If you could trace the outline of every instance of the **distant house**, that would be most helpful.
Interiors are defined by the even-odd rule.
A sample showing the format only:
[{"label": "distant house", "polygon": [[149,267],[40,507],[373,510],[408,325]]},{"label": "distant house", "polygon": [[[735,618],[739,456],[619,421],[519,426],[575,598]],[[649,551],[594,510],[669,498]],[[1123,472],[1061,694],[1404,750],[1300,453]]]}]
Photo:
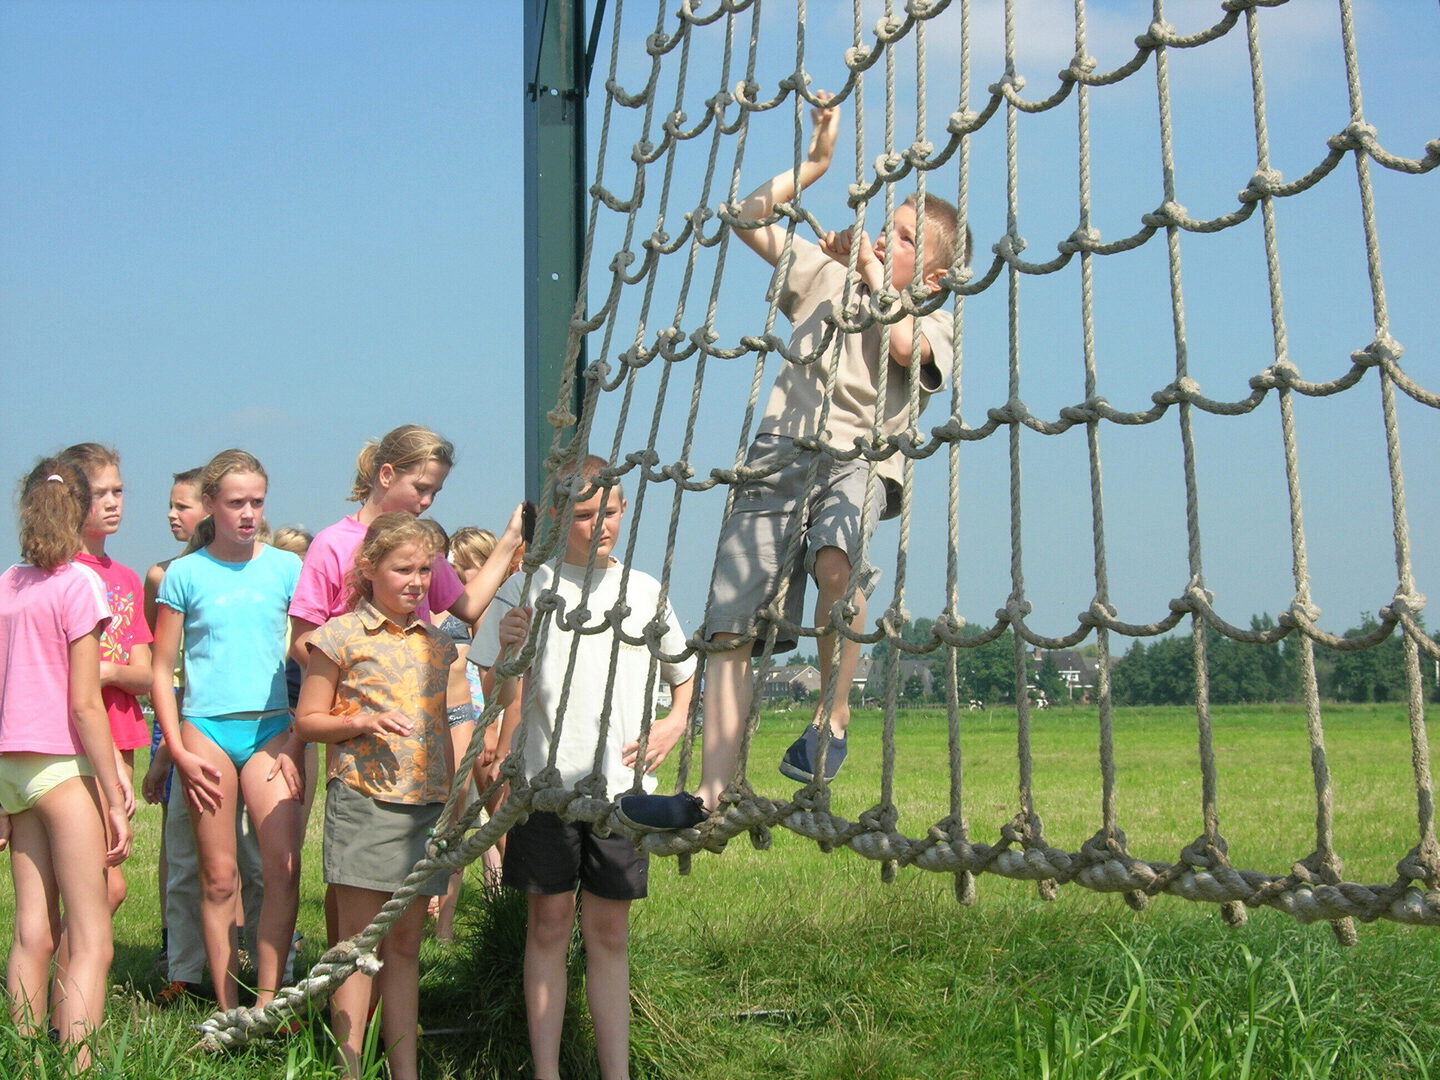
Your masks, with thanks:
[{"label": "distant house", "polygon": [[1084,656],[1078,650],[1043,650],[1037,649],[1032,652],[1032,674],[1038,672],[1048,659],[1053,663],[1066,686],[1068,700],[1084,703],[1093,701],[1099,665],[1097,658]]},{"label": "distant house", "polygon": [[765,673],[762,691],[764,701],[776,703],[802,700],[820,689],[821,680],[819,671],[813,666],[806,664],[773,668]]}]

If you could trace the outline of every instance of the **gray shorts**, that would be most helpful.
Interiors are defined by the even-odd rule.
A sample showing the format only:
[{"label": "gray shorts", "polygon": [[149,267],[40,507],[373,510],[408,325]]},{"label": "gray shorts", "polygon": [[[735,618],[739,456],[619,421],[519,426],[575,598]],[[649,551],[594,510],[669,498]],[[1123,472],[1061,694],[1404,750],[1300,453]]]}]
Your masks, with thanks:
[{"label": "gray shorts", "polygon": [[[325,808],[323,850],[324,879],[328,883],[391,893],[402,884],[416,863],[426,855],[426,844],[444,806],[440,803],[404,804],[381,802],[357,791],[338,778],[327,783]],[[448,872],[438,871],[420,885],[417,891],[424,896],[444,895],[448,885]]]},{"label": "gray shorts", "polygon": [[[812,486],[805,486],[812,457],[802,453],[797,459],[764,478],[745,482],[736,489],[732,510],[722,528],[712,579],[704,635],[707,641],[718,633],[744,634],[753,629],[763,637],[769,626],[758,614],[776,595],[783,579],[790,582],[782,615],[793,624],[804,625],[805,578],[814,574],[816,555],[824,547],[837,547],[855,563],[880,514],[884,492],[882,483],[875,486],[877,499],[862,537],[862,511],[870,462],[860,459],[842,462],[822,454]],[[792,440],[781,436],[758,434],[746,457],[747,468],[772,467],[794,448]],[[880,571],[867,561],[859,566],[861,591],[868,598],[878,582]],[[801,547],[792,566],[782,567],[792,524],[801,530]],[[796,637],[781,628],[773,650],[777,653],[796,647]]]}]

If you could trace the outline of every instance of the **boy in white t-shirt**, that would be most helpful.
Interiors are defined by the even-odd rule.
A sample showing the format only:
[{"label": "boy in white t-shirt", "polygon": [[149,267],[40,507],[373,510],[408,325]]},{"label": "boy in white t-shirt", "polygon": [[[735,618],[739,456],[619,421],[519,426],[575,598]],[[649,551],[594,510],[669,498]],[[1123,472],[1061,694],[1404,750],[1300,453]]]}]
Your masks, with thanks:
[{"label": "boy in white t-shirt", "polygon": [[[660,583],[610,557],[626,505],[620,485],[602,486],[574,505],[563,564],[536,569],[531,594],[552,590],[564,601],[563,611],[550,614],[527,673],[492,689],[503,703],[521,693],[525,776],[532,777],[546,767],[556,738],[556,766],[567,789],[595,772],[597,743],[610,685],[608,728],[598,767],[612,796],[632,789],[642,724],[651,707],[645,695],[652,658],[647,647],[618,641],[613,630],[577,634],[556,624],[582,607],[588,611],[587,627],[603,621],[622,596],[631,611],[621,629],[637,639],[659,607]],[[576,915],[578,887],[580,928],[586,952],[587,991],[602,1079],[628,1078],[629,987],[628,932],[630,903],[647,895],[648,858],[625,836],[597,837],[588,822],[567,822],[551,812],[537,812],[510,830],[504,855],[504,883],[528,894],[524,989],[535,1077],[556,1080],[567,987],[566,960]],[[527,634],[533,611],[521,604],[525,575],[517,573],[501,586],[467,656],[485,674],[517,650]],[[691,657],[677,663],[660,662],[660,676],[673,688],[670,714],[652,723],[645,750],[644,789],[654,789],[653,773],[683,734],[692,693],[695,661]],[[685,651],[685,637],[667,601],[661,613],[667,626],[660,649],[671,656]],[[596,479],[606,462],[592,455],[574,470],[587,481]],[[499,756],[508,756],[514,731],[507,725],[500,738]],[[570,690],[562,717],[559,710],[569,672]]]}]

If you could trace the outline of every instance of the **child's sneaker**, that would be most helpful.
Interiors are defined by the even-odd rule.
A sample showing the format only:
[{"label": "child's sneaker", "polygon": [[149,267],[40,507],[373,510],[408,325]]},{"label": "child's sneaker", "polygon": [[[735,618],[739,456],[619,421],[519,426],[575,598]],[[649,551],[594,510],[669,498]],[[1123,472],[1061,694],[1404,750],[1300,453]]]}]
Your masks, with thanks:
[{"label": "child's sneaker", "polygon": [[[815,779],[813,763],[818,752],[819,729],[812,724],[807,726],[803,734],[786,751],[779,766],[779,771],[788,778],[803,783],[810,783]],[[846,738],[831,735],[825,763],[824,778],[827,782],[833,780],[843,765],[848,751]]]},{"label": "child's sneaker", "polygon": [[619,800],[615,816],[623,824],[635,831],[643,833],[663,832],[695,827],[707,818],[703,802],[695,795],[682,792],[672,795],[637,794],[624,796]]}]

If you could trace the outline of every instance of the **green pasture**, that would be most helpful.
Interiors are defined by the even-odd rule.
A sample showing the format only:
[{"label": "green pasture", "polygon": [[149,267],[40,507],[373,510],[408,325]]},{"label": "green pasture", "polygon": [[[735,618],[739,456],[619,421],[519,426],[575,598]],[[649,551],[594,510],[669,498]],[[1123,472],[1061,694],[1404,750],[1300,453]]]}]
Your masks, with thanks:
[{"label": "green pasture", "polygon": [[[824,854],[809,841],[778,829],[769,852],[736,838],[722,855],[698,854],[688,877],[670,859],[653,862],[651,897],[636,906],[632,927],[633,1076],[692,1080],[1181,1077],[1440,1077],[1440,933],[1383,923],[1360,927],[1359,944],[1343,949],[1327,925],[1303,926],[1272,910],[1253,911],[1247,927],[1227,929],[1214,909],[1160,896],[1138,915],[1117,898],[1067,886],[1055,902],[1041,902],[1034,885],[983,876],[973,907],[955,902],[953,877],[908,869],[886,886],[876,865],[848,851]],[[117,917],[114,989],[95,1074],[122,1077],[332,1076],[321,1017],[299,1036],[232,1055],[203,1055],[194,1049],[200,1004],[160,1011],[149,1000],[162,981],[153,961],[159,938],[153,873],[160,813],[149,806],[139,813],[128,901]],[[421,1059],[425,1075],[439,1078],[527,1076],[528,1061],[520,985],[524,905],[511,895],[487,896],[474,869],[453,946],[425,943]],[[1218,708],[1213,719],[1221,823],[1234,865],[1280,874],[1313,849],[1315,803],[1304,715],[1299,707]],[[1335,833],[1347,880],[1382,884],[1418,838],[1409,728],[1401,706],[1327,707],[1325,727],[1335,798]],[[1194,710],[1135,708],[1116,716],[1120,820],[1134,855],[1168,863],[1202,831]],[[1034,790],[1049,845],[1075,852],[1101,822],[1096,713],[1063,707],[1033,716]],[[993,843],[1017,808],[1014,714],[997,710],[963,715],[965,809],[972,841]],[[949,812],[949,748],[944,713],[914,710],[897,720],[896,798],[902,831],[916,837]],[[833,810],[852,820],[879,800],[881,718],[864,712],[853,726],[851,758],[835,787]],[[773,767],[805,714],[768,715],[752,755],[751,780],[767,795],[791,790]],[[0,1068],[6,1076],[67,1076],[56,1050],[25,1044],[0,1020]],[[323,933],[317,813],[310,829],[300,922],[312,963]],[[573,984],[566,1078],[595,1077],[578,974]],[[0,928],[10,924],[9,880],[0,885]]]}]

